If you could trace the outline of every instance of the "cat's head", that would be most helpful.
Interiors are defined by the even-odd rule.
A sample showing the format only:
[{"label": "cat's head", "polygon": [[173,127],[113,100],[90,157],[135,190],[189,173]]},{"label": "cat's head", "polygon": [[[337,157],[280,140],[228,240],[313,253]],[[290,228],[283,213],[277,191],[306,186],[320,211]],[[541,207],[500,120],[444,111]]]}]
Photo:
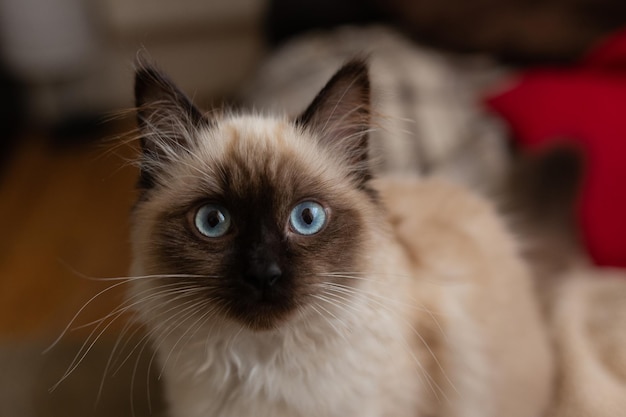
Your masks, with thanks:
[{"label": "cat's head", "polygon": [[341,276],[360,272],[367,256],[372,227],[379,223],[381,215],[375,193],[369,184],[368,137],[370,124],[368,67],[363,60],[352,60],[339,70],[300,116],[294,119],[234,114],[202,114],[180,90],[159,71],[144,65],[137,70],[135,87],[138,121],[142,144],[140,194],[133,218],[133,238],[136,273],[155,276],[141,287],[155,305],[187,305],[220,318],[237,322],[256,330],[275,328],[311,303],[328,283],[351,286],[355,283]]}]

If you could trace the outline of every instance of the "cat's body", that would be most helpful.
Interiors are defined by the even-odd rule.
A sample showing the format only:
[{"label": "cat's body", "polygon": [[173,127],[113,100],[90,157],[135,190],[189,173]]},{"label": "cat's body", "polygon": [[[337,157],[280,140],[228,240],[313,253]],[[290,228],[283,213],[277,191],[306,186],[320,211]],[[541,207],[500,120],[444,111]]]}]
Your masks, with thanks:
[{"label": "cat's body", "polygon": [[367,159],[367,133],[369,122],[367,70],[363,63],[355,61],[341,69],[295,123],[284,118],[228,115],[205,118],[165,79],[150,69],[139,72],[137,92],[144,146],[140,199],[134,214],[134,276],[150,276],[133,281],[131,300],[136,300],[141,320],[148,325],[164,373],[166,393],[173,417],[238,416],[354,416],[373,417],[480,416],[535,417],[543,414],[549,401],[552,370],[548,341],[533,293],[532,284],[511,238],[488,204],[458,188],[441,183],[411,179],[370,179]]}]

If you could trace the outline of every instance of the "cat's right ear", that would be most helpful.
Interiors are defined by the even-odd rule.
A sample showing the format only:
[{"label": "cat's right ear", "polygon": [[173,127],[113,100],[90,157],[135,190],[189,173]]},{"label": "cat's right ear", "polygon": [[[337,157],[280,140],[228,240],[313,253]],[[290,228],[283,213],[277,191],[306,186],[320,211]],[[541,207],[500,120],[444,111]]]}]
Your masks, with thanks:
[{"label": "cat's right ear", "polygon": [[315,98],[305,111],[296,120],[296,124],[313,132],[322,144],[330,148],[333,153],[343,156],[359,186],[366,188],[370,175],[368,152],[368,133],[371,129],[370,104],[370,85],[368,73],[368,65],[365,59],[356,58],[349,61],[337,71]]},{"label": "cat's right ear", "polygon": [[209,122],[187,96],[170,81],[168,77],[154,67],[142,61],[138,61],[135,74],[135,104],[142,151],[141,172],[138,187],[145,190],[153,187],[160,171],[167,162],[176,158],[176,156],[188,151],[195,137],[195,133],[199,128],[208,126]]}]

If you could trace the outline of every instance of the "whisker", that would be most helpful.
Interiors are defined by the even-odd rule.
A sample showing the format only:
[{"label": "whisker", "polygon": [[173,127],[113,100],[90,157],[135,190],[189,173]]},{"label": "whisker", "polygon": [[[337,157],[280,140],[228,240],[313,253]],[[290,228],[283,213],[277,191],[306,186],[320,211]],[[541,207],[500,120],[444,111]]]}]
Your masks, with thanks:
[{"label": "whisker", "polygon": [[71,363],[68,368],[57,383],[56,383],[49,389],[49,393],[55,391],[62,382],[79,366],[82,361],[91,350],[95,344],[100,338],[104,333],[113,323],[119,316],[119,314],[105,326],[101,330],[90,343],[91,338],[97,331],[100,327],[102,323],[95,327],[81,347]]},{"label": "whisker", "polygon": [[63,267],[67,269],[74,275],[78,276],[79,278],[94,281],[130,281],[147,279],[170,278],[221,278],[217,275],[195,274],[149,274],[133,276],[131,275],[127,276],[109,277],[97,277],[88,275],[79,271],[59,258],[58,262],[60,262]]},{"label": "whisker", "polygon": [[444,313],[434,313],[429,309],[422,304],[418,305],[416,300],[413,300],[414,304],[409,303],[398,300],[376,293],[366,290],[362,288],[357,288],[342,284],[333,282],[326,282],[321,284],[324,286],[331,285],[339,291],[340,290],[348,294],[363,294],[368,296],[377,298],[381,300],[393,303],[395,305],[403,306],[411,309],[425,312],[430,315],[434,317],[435,314],[444,316]]},{"label": "whisker", "polygon": [[[212,300],[202,299],[191,305],[186,308],[187,312],[182,320],[179,320],[176,326],[171,329],[163,339],[164,339],[170,335],[188,320],[194,317],[199,310],[209,304]],[[160,380],[173,352],[184,338],[191,330],[195,326],[205,318],[212,310],[208,310],[195,321],[192,325],[187,327],[187,328],[170,350],[161,367],[159,375]],[[155,351],[160,349],[162,342],[156,347]]]},{"label": "whisker", "polygon": [[[132,320],[128,320],[124,325],[120,333],[116,339],[115,343],[107,360],[100,383],[96,400],[96,405],[100,400],[103,392],[105,380],[113,360],[114,355],[118,348],[121,342],[130,328],[136,323]],[[132,336],[136,332],[133,332]]]},{"label": "whisker", "polygon": [[[65,379],[71,375],[76,368],[80,365],[86,356],[104,333],[108,330],[113,323],[127,311],[127,308],[120,308],[116,313],[107,315],[107,317],[113,317],[104,327],[105,320],[99,320],[97,325],[88,336],[80,348],[72,361],[59,381],[50,388],[50,392],[53,392]],[[166,291],[160,291],[157,296],[168,292]],[[97,333],[97,336],[93,336]]]},{"label": "whisker", "polygon": [[77,319],[93,301],[108,292],[123,285],[135,280],[146,279],[169,278],[217,278],[217,276],[209,275],[168,274],[149,275],[126,277],[100,278],[94,278],[84,275],[77,271],[73,271],[78,275],[86,279],[106,281],[120,281],[100,291],[90,298],[75,314],[58,336],[42,353],[46,354],[57,345],[60,341],[70,330]]},{"label": "whisker", "polygon": [[[168,289],[164,290],[160,289],[159,291],[153,293],[146,297],[143,297],[143,294],[151,292],[150,289],[142,291],[129,299],[136,298],[141,294],[142,298],[124,307],[124,312],[134,309],[138,305],[152,299],[170,295],[178,294],[177,296],[172,298],[167,301],[168,303],[172,302],[176,302],[187,295],[194,295],[190,294],[191,290],[195,290],[195,288],[190,289],[182,288],[177,288],[175,289]],[[140,330],[137,328],[129,335],[129,340]],[[125,343],[120,351],[124,351],[128,343]],[[111,357],[115,351],[115,346],[111,355]],[[123,332],[120,336],[124,335]],[[118,340],[120,339],[118,336]]]},{"label": "whisker", "polygon": [[[72,331],[88,327],[104,321],[109,318],[121,311],[124,312],[130,310],[145,301],[145,298],[139,298],[144,296],[145,293],[149,293],[153,291],[153,289],[148,288],[139,293],[133,295],[127,298],[122,302],[111,312],[101,318],[95,320],[84,324],[72,327],[71,331]],[[167,287],[178,287],[181,285],[178,283],[174,283],[170,284],[165,284],[160,286],[160,289]],[[173,289],[168,291],[161,291],[152,295],[155,296],[159,296],[165,294],[169,294],[171,290],[173,294],[174,293]],[[137,299],[138,300],[129,304],[133,299]]]},{"label": "whisker", "polygon": [[[199,310],[204,306],[210,302],[210,300],[200,300],[195,303],[194,302],[176,315],[180,315],[186,310],[191,310],[185,316],[184,318],[179,317],[177,320],[178,324],[172,328],[164,338],[163,336],[163,340],[167,337],[174,331],[181,326]],[[161,370],[158,376],[158,380],[161,379],[170,357],[172,353],[188,332],[194,326],[211,312],[211,309],[204,314],[190,326],[188,328],[174,345],[171,349],[162,365]],[[146,386],[148,398],[148,404],[150,404],[150,396],[149,392],[150,388],[150,372],[157,353],[160,349],[162,342],[154,348],[148,364],[148,368],[146,378]]]},{"label": "whisker", "polygon": [[[199,331],[199,330],[203,328],[210,318],[214,317],[214,313],[219,310],[216,306],[212,306],[211,308],[206,311],[202,317],[202,321],[196,325],[196,329],[188,338],[189,340],[193,340]],[[179,350],[176,358],[174,362],[175,366],[179,361],[180,356],[183,350]],[[214,324],[214,322],[210,330],[207,330],[206,334],[211,335]],[[213,300],[207,300],[207,306],[209,303]]]},{"label": "whisker", "polygon": [[[151,339],[154,335],[163,330],[163,326],[168,324],[170,322],[176,320],[178,315],[180,312],[170,315],[171,312],[187,305],[197,302],[197,300],[189,300],[181,304],[175,305],[163,311],[158,312],[154,319],[158,319],[163,316],[167,317],[158,327],[154,327],[144,335],[140,341],[131,350],[125,358],[116,368],[113,373],[113,375],[117,374],[121,368],[128,360],[143,341]],[[180,301],[175,298],[167,300],[166,304],[174,304]],[[125,349],[124,345],[121,351]],[[163,305],[159,306],[163,308]]]},{"label": "whisker", "polygon": [[[446,380],[455,391],[458,392],[456,386],[450,379],[440,362],[425,339],[410,322],[393,310],[387,305],[373,298],[380,295],[367,292],[362,289],[358,289],[340,284],[330,282],[326,282],[319,285],[325,290],[325,294],[329,297],[339,297],[335,292],[341,293],[352,296],[362,294],[366,296],[370,301],[384,310],[392,314],[395,318],[400,319],[403,323],[409,327],[413,334],[417,336],[420,341],[425,347]],[[431,389],[437,388],[448,402],[450,401],[441,387],[427,373],[421,364],[418,360],[418,365],[425,373],[430,380],[429,385],[432,383]],[[445,333],[436,319],[430,310],[424,307],[425,311],[429,313],[435,324],[445,337]],[[405,348],[414,356],[412,351],[406,340],[404,340]],[[342,302],[345,303],[348,301],[345,297],[341,297]],[[395,301],[387,298],[388,301],[394,302]],[[407,303],[400,303],[400,305],[405,304]],[[418,359],[415,356],[414,360]]]},{"label": "whisker", "polygon": [[[342,319],[341,321],[337,316],[327,309],[320,304],[318,304],[318,308],[319,307],[325,312],[333,318],[336,322],[341,323],[342,323]],[[324,301],[332,305],[338,306],[336,305],[331,301],[329,299],[318,294],[314,294],[316,295],[312,295],[312,297],[322,301]],[[335,328],[337,332],[343,334],[333,325],[329,322],[333,328]],[[351,330],[348,328],[345,329],[349,332]]]},{"label": "whisker", "polygon": [[[320,273],[314,274],[318,276],[342,278],[357,280],[369,281],[380,284],[385,284],[385,281],[380,279],[371,278],[371,273],[367,272],[340,272]],[[420,282],[436,285],[447,285],[451,284],[460,285],[467,285],[467,283],[451,278],[438,277],[437,280],[431,279],[420,278]],[[407,274],[398,274],[386,272],[381,275],[385,277],[415,279],[414,276]]]},{"label": "whisker", "polygon": [[112,285],[100,291],[95,295],[88,300],[78,311],[73,317],[68,324],[63,330],[59,336],[52,342],[52,344],[43,351],[44,354],[48,353],[52,348],[58,344],[61,339],[65,336],[73,324],[79,316],[87,307],[91,302],[99,297],[105,293],[126,283],[127,282],[123,281]]},{"label": "whisker", "polygon": [[310,307],[312,309],[321,317],[333,328],[337,335],[341,337],[342,339],[347,340],[345,335],[331,322],[329,318],[317,309],[317,307],[323,308],[319,304],[315,305],[311,304]]}]

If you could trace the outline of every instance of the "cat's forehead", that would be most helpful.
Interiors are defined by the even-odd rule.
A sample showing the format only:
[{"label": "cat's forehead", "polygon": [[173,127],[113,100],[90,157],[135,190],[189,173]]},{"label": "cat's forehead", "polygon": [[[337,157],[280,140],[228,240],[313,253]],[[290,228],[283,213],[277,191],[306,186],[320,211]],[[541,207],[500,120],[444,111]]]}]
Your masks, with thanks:
[{"label": "cat's forehead", "polygon": [[295,169],[308,170],[319,164],[322,150],[317,147],[314,140],[299,130],[286,119],[257,117],[253,116],[239,116],[222,120],[213,128],[206,129],[202,138],[202,132],[199,143],[203,153],[214,163],[221,168],[234,174],[241,171],[249,176],[247,180],[252,181],[262,176],[267,177],[277,176],[286,170]]},{"label": "cat's forehead", "polygon": [[233,156],[253,156],[262,157],[272,155],[279,158],[282,153],[294,147],[300,148],[303,152],[307,146],[306,141],[302,141],[301,136],[293,124],[285,118],[274,118],[259,116],[248,115],[246,116],[232,116],[221,119],[214,125],[199,132],[198,144],[204,152],[213,154],[213,158],[227,158]]},{"label": "cat's forehead", "polygon": [[279,189],[283,192],[297,193],[301,190],[333,192],[338,184],[337,179],[344,176],[343,169],[339,164],[335,164],[331,155],[318,145],[315,139],[285,118],[272,118],[256,116],[231,116],[218,121],[213,125],[197,132],[192,153],[178,163],[177,172],[172,175],[173,179],[182,179],[177,188],[184,182],[183,188],[188,189],[194,188],[193,192],[217,195],[235,195],[242,198],[268,188]]}]

